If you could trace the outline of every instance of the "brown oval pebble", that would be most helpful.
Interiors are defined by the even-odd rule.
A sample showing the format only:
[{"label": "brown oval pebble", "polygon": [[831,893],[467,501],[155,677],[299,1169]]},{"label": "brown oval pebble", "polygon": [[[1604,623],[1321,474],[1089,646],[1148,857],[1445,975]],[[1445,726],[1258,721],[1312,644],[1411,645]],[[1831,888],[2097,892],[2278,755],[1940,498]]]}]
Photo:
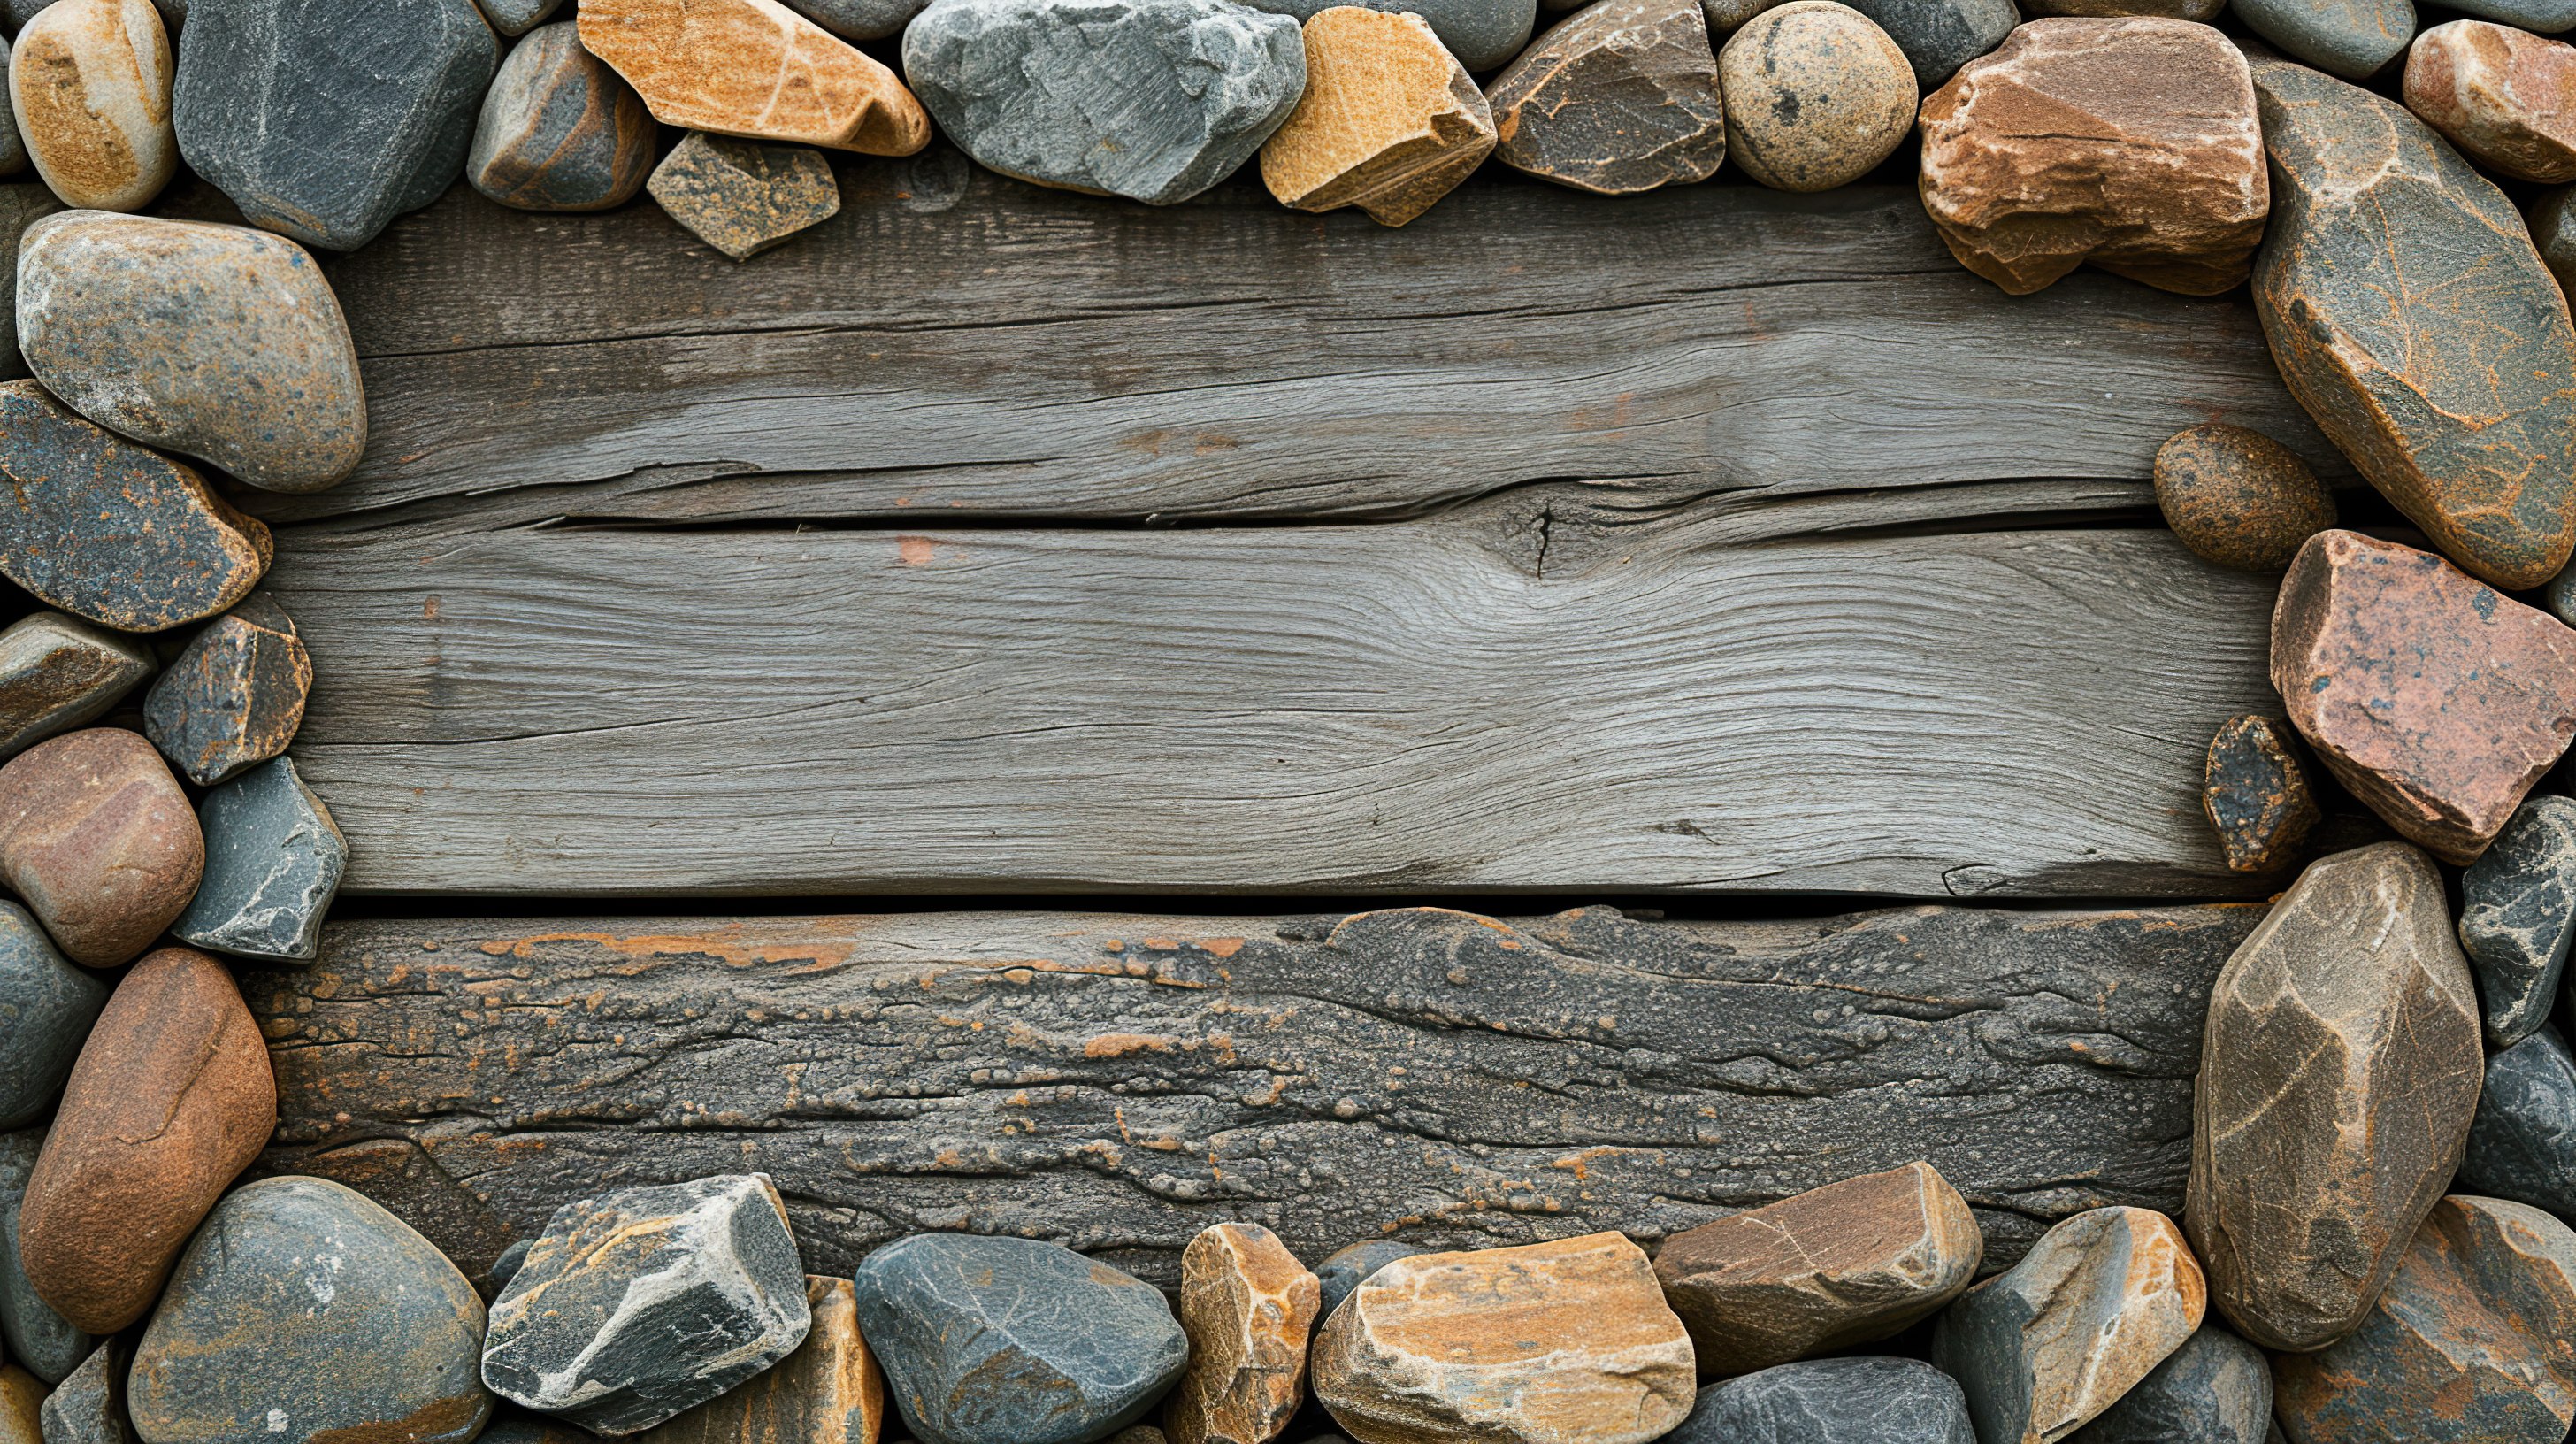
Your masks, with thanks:
[{"label": "brown oval pebble", "polygon": [[57,0],[20,29],[7,73],[12,113],[28,153],[46,184],[71,207],[129,213],[149,203],[173,177],[180,159],[172,117],[173,55],[162,18],[149,0]]},{"label": "brown oval pebble", "polygon": [[2155,455],[2153,470],[2157,499],[2169,526],[2186,546],[2206,560],[2241,570],[2270,573],[2285,569],[2309,536],[2335,526],[2339,517],[2333,498],[2302,459],[2269,437],[2242,427],[2215,423],[2189,428],[2168,439]]},{"label": "brown oval pebble", "polygon": [[124,963],[152,943],[188,905],[202,877],[204,840],[189,800],[152,744],[138,734],[114,727],[72,732],[29,749],[0,768],[0,878],[18,893],[68,958],[91,968]]},{"label": "brown oval pebble", "polygon": [[2428,28],[2414,39],[2403,72],[2402,92],[2406,107],[2480,164],[2517,179],[2553,183],[2576,180],[2576,46],[2485,21],[2459,20]]},{"label": "brown oval pebble", "polygon": [[1892,154],[1914,125],[1918,91],[1911,65],[1896,43],[1869,18],[1832,0],[1796,0],[1755,16],[1730,36],[1718,58],[1728,154],[1747,174],[1768,187],[1795,192],[1823,191],[1857,180]]},{"label": "brown oval pebble", "polygon": [[232,1180],[254,1159],[273,1131],[276,1113],[275,1079],[257,1026],[227,970],[204,953],[173,946],[145,956],[120,982],[84,1046],[24,1195],[18,1227],[22,1269],[36,1293],[74,1326],[102,1336],[123,1329],[150,1310],[181,1248]]}]

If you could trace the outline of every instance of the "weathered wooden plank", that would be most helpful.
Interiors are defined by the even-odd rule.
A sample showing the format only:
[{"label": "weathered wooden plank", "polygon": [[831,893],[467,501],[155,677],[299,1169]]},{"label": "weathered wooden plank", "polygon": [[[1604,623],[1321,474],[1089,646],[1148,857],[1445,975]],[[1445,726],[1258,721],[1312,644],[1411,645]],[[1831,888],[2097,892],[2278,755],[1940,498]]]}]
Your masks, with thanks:
[{"label": "weathered wooden plank", "polygon": [[1307,1258],[1382,1233],[1447,1247],[1504,1244],[1616,1227],[1645,1239],[1852,1174],[1928,1157],[1976,1205],[1997,1265],[2063,1214],[2112,1202],[2180,1209],[2203,1012],[2217,970],[2261,910],[2223,906],[2100,914],[1928,908],[1788,923],[1654,924],[1591,908],[1515,925],[1427,908],[1290,920],[1003,914],[691,921],[389,921],[334,926],[316,967],[244,975],[277,1062],[282,1120],[264,1168],[336,1176],[378,1197],[478,1275],[561,1203],[605,1187],[759,1169],[778,1181],[814,1271],[845,1272],[870,1246],[922,1229],[967,1229],[1058,1238],[1167,1283],[1193,1233],[1225,1218],[1264,1222]]}]

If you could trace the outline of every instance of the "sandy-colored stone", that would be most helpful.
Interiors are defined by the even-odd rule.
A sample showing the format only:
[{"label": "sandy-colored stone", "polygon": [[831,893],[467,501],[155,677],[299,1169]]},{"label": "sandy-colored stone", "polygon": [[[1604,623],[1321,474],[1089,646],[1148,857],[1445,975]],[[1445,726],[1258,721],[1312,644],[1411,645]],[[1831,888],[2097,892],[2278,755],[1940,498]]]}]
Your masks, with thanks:
[{"label": "sandy-colored stone", "polygon": [[2404,70],[2402,94],[2408,108],[2472,158],[2491,169],[2519,179],[2555,184],[2576,180],[2576,46],[2484,20],[2459,20],[2428,28],[2413,40]]},{"label": "sandy-colored stone", "polygon": [[2152,467],[2159,508],[2179,539],[2204,559],[2239,570],[2277,573],[2287,567],[2308,536],[2335,525],[2339,515],[2331,494],[2298,455],[2261,433],[2224,423],[2209,423],[2179,431],[2159,448]]},{"label": "sandy-colored stone", "polygon": [[640,93],[656,119],[665,124],[749,139],[783,141],[883,155],[911,155],[927,145],[932,130],[926,111],[893,71],[774,0],[584,0],[577,17],[582,45],[617,71]]},{"label": "sandy-colored stone", "polygon": [[729,258],[743,262],[837,215],[841,203],[836,179],[823,155],[812,148],[718,137],[701,132],[688,136],[659,164],[647,185],[651,196],[673,220]]},{"label": "sandy-colored stone", "polygon": [[1751,18],[1728,39],[1718,58],[1726,119],[1728,155],[1753,179],[1775,189],[1797,192],[1825,191],[1857,180],[1887,158],[1912,130],[1919,96],[1911,63],[1897,43],[1866,16],[1833,0],[1793,0]]},{"label": "sandy-colored stone", "polygon": [[1967,1203],[1928,1162],[1856,1177],[1675,1234],[1660,1249],[1653,1265],[1668,1302],[1690,1332],[1701,1378],[1742,1374],[1889,1337],[1948,1303],[1971,1284],[1982,1256],[1982,1237]]},{"label": "sandy-colored stone", "polygon": [[888,1412],[883,1374],[859,1331],[852,1281],[808,1275],[805,1281],[811,1325],[803,1343],[778,1364],[718,1397],[650,1429],[640,1436],[641,1444],[878,1444]]},{"label": "sandy-colored stone", "polygon": [[1667,1306],[1646,1255],[1622,1235],[1606,1232],[1553,1242],[1478,1251],[1418,1255],[1389,1263],[1351,1293],[1317,1337],[1312,1365],[1314,1392],[1349,1436],[1361,1444],[1642,1444],[1668,1433],[1688,1415],[1696,1390],[1692,1346],[1682,1323]]},{"label": "sandy-colored stone", "polygon": [[1509,166],[1579,189],[1615,196],[1704,180],[1719,169],[1725,154],[1725,125],[1715,57],[1700,0],[1601,0],[1549,29],[1499,76],[1487,92],[1499,140],[1496,155]]},{"label": "sandy-colored stone", "polygon": [[2229,718],[2211,739],[2204,765],[2203,809],[2217,833],[2230,870],[2257,874],[2287,865],[2294,860],[2323,815],[2287,724],[2262,715]]},{"label": "sandy-colored stone", "polygon": [[148,740],[118,728],[92,728],[66,734],[30,749],[0,768],[0,876],[39,919],[67,957],[88,967],[112,967],[136,956],[182,912],[197,888],[205,857],[203,839],[188,799]]},{"label": "sandy-colored stone", "polygon": [[48,1388],[32,1375],[12,1364],[0,1365],[0,1444],[43,1444],[39,1413]]},{"label": "sandy-colored stone", "polygon": [[1418,217],[1475,169],[1497,144],[1496,126],[1484,95],[1420,17],[1342,6],[1319,12],[1303,26],[1308,83],[1299,103],[1259,151],[1262,176],[1274,198],[1308,212],[1355,205],[1381,224],[1399,227]]},{"label": "sandy-colored stone", "polygon": [[1309,1338],[1321,1306],[1318,1279],[1267,1229],[1255,1224],[1225,1223],[1203,1230],[1183,1251],[1179,1317],[1189,1341],[1190,1365],[1164,1407],[1163,1430],[1173,1444],[1267,1444],[1284,1433],[1303,1400]]},{"label": "sandy-colored stone", "polygon": [[8,72],[10,103],[23,142],[43,181],[69,206],[106,211],[135,211],[155,198],[175,173],[179,155],[172,119],[173,54],[161,17],[149,0],[59,0],[32,20],[16,39]]},{"label": "sandy-colored stone", "polygon": [[479,192],[504,205],[540,212],[588,212],[621,206],[641,189],[653,168],[657,131],[650,112],[632,86],[581,45],[574,23],[564,22],[536,29],[509,52],[482,104],[465,174]]}]

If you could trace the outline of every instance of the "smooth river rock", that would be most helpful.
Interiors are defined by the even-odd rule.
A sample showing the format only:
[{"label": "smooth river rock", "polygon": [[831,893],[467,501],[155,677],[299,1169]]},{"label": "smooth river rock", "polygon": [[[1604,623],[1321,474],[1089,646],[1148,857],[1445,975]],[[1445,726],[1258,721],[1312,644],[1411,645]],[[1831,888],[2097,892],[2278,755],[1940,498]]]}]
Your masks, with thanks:
[{"label": "smooth river rock", "polygon": [[2258,873],[2284,867],[2295,861],[2323,815],[2289,725],[2257,714],[2228,719],[2213,736],[2204,763],[2203,809],[2218,835],[2225,860],[2232,871]]},{"label": "smooth river rock", "polygon": [[[26,227],[38,218],[61,211],[62,205],[40,181],[0,185],[0,277],[15,276],[19,243]],[[0,380],[23,378],[30,374],[16,340],[14,285],[0,283]],[[0,67],[7,64],[6,42],[0,42]],[[5,108],[0,108],[0,131],[6,131]],[[0,163],[0,174],[20,168]]]},{"label": "smooth river rock", "polygon": [[2457,1180],[2464,1190],[2530,1204],[2564,1218],[2576,1215],[2576,1062],[2557,1028],[2544,1026],[2524,1039],[2487,1056],[2481,1090]]},{"label": "smooth river rock", "polygon": [[[654,1427],[642,1436],[643,1444],[879,1444],[887,1408],[883,1374],[857,1326],[854,1284],[847,1279],[808,1276],[805,1281],[810,1327],[803,1343],[776,1365],[718,1397]],[[579,1444],[576,1439],[529,1444]]]},{"label": "smooth river rock", "polygon": [[1390,14],[1410,12],[1429,24],[1443,46],[1467,70],[1479,73],[1491,71],[1511,61],[1529,45],[1538,6],[1533,0],[1243,0],[1252,7],[1305,22],[1343,2]]},{"label": "smooth river rock", "polygon": [[1859,179],[1888,157],[1913,129],[1919,96],[1910,60],[1887,34],[1856,10],[1830,0],[1793,0],[1749,19],[1726,42],[1718,58],[1730,160],[1764,186],[1797,193],[1832,189]]},{"label": "smooth river rock", "polygon": [[2295,60],[2344,79],[2358,81],[2374,75],[2407,47],[2416,30],[2416,13],[2412,0],[2234,0],[2233,14],[2262,39]]},{"label": "smooth river rock", "polygon": [[174,766],[198,786],[214,786],[284,752],[299,728],[313,681],[313,666],[293,621],[265,592],[252,596],[201,630],[152,687],[144,702],[145,733]]},{"label": "smooth river rock", "polygon": [[927,0],[785,0],[789,7],[837,37],[848,40],[873,40],[898,35],[909,21],[923,8]]},{"label": "smooth river rock", "polygon": [[109,996],[108,986],[64,960],[33,917],[15,903],[0,902],[0,1129],[18,1129],[45,1116],[72,1069],[82,1044]]},{"label": "smooth river rock", "polygon": [[55,1388],[41,1407],[41,1431],[45,1444],[137,1444],[125,1403],[131,1344],[119,1336],[101,1340],[80,1365]]},{"label": "smooth river rock", "polygon": [[202,874],[205,848],[195,816],[175,778],[142,736],[118,728],[91,728],[57,737],[0,766],[0,874],[69,958],[87,967],[110,967],[133,959],[186,908]]},{"label": "smooth river rock", "polygon": [[18,1226],[25,1190],[43,1146],[44,1129],[27,1129],[0,1134],[0,1345],[20,1364],[48,1384],[60,1382],[88,1357],[96,1342],[91,1335],[74,1326],[37,1295],[25,1275],[18,1243]]},{"label": "smooth river rock", "polygon": [[585,0],[578,12],[580,41],[638,91],[656,119],[664,124],[749,139],[803,144],[882,155],[908,155],[923,149],[932,133],[921,103],[894,72],[773,0]]},{"label": "smooth river rock", "polygon": [[1293,109],[1260,150],[1261,177],[1275,199],[1293,208],[1319,212],[1354,205],[1382,225],[1401,226],[1415,220],[1477,168],[1498,142],[1490,105],[1464,69],[1420,17],[1340,6],[1322,11],[1303,27],[1306,84]]},{"label": "smooth river rock", "polygon": [[14,1364],[0,1364],[0,1444],[42,1444],[41,1408],[48,1391],[46,1383]]},{"label": "smooth river rock", "polygon": [[1189,1365],[1163,1408],[1162,1425],[1170,1444],[1269,1444],[1283,1435],[1304,1400],[1309,1338],[1321,1310],[1318,1279],[1267,1229],[1256,1224],[1224,1223],[1201,1232],[1184,1250],[1178,1315],[1189,1343]]},{"label": "smooth river rock", "polygon": [[2152,466],[2159,509],[2179,539],[2197,555],[2232,569],[2274,573],[2285,570],[2309,535],[2335,526],[2339,515],[2333,497],[2299,455],[2257,431],[2223,423],[2207,423],[2178,432],[2159,447]]},{"label": "smooth river rock", "polygon": [[2553,34],[2576,28],[2576,0],[2468,0],[2448,6],[2462,13],[2544,34]]},{"label": "smooth river rock", "polygon": [[30,21],[12,41],[7,76],[10,105],[19,136],[44,183],[67,205],[106,211],[133,211],[153,201],[175,173],[179,156],[172,123],[173,55],[161,16],[148,0],[60,0]]},{"label": "smooth river rock", "polygon": [[483,195],[503,205],[538,212],[587,212],[619,207],[641,190],[654,165],[656,130],[651,113],[635,90],[581,44],[574,23],[564,22],[533,30],[511,50],[483,101],[466,165],[467,180]]},{"label": "smooth river rock", "polygon": [[677,145],[654,172],[647,187],[656,202],[677,223],[727,257],[743,262],[837,215],[841,202],[836,178],[822,154],[809,147],[733,139],[696,132]]},{"label": "smooth river rock", "polygon": [[1927,95],[1938,89],[1969,61],[1995,50],[2022,21],[2014,0],[1853,0],[1852,7],[1878,25],[1907,57],[1920,92]]},{"label": "smooth river rock", "polygon": [[2263,1352],[2217,1324],[2204,1324],[2185,1344],[2089,1424],[2069,1436],[2068,1444],[2263,1444],[2272,1414],[2273,1388],[2269,1362]]},{"label": "smooth river rock", "polygon": [[1666,1439],[1665,1444],[1978,1444],[1964,1394],[1957,1382],[1929,1364],[1915,1359],[1862,1356],[1807,1361],[1776,1366],[1701,1390],[1689,1418]]},{"label": "smooth river rock", "polygon": [[158,668],[152,649],[138,638],[108,631],[59,613],[40,612],[27,615],[0,632],[0,760],[16,754],[37,742],[97,719]]},{"label": "smooth river rock", "polygon": [[1497,157],[1516,168],[1580,190],[1615,196],[1704,180],[1717,171],[1725,155],[1725,125],[1715,57],[1699,0],[1601,0],[1551,28],[1501,74],[1486,92],[1498,136]]},{"label": "smooth river rock", "polygon": [[2536,1032],[2550,1019],[2576,924],[2576,799],[2547,794],[2526,799],[2487,850],[2462,873],[2459,936],[2481,991],[2485,1035],[2490,1048],[2507,1048]]},{"label": "smooth river rock", "polygon": [[302,780],[292,758],[279,757],[207,792],[199,822],[206,838],[206,867],[195,897],[170,930],[183,941],[218,952],[262,961],[291,964],[311,962],[318,954],[322,925],[346,869],[348,846],[328,807]]},{"label": "smooth river rock", "polygon": [[557,10],[566,0],[478,0],[479,6],[495,30],[504,37],[523,36]]},{"label": "smooth river rock", "polygon": [[2576,180],[2576,47],[2482,20],[2458,20],[2427,29],[2411,44],[2401,85],[2406,107],[2484,167],[2517,179],[2552,184]]},{"label": "smooth river rock", "polygon": [[1382,1267],[1398,1259],[1423,1254],[1427,1249],[1389,1239],[1372,1239],[1339,1248],[1315,1267],[1320,1289],[1319,1323],[1330,1316],[1355,1288]]}]

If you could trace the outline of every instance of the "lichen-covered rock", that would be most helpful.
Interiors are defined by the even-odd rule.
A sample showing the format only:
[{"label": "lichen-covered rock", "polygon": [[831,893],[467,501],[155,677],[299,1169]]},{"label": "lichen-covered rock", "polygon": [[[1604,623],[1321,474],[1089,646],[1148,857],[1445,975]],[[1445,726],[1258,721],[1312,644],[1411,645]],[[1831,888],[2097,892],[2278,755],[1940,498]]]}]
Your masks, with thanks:
[{"label": "lichen-covered rock", "polygon": [[1921,1360],[1862,1356],[1781,1364],[1702,1390],[1688,1419],[1666,1438],[1665,1444],[1978,1444],[1963,1392],[1949,1376]]},{"label": "lichen-covered rock", "polygon": [[1855,181],[1886,159],[1913,129],[1919,95],[1910,60],[1888,35],[1859,12],[1832,0],[1792,0],[1749,19],[1727,40],[1718,58],[1729,156],[1743,172],[1768,187],[1795,192],[1823,191]]},{"label": "lichen-covered rock", "polygon": [[[878,1444],[886,1415],[884,1377],[859,1330],[851,1280],[808,1276],[805,1282],[811,1324],[804,1342],[781,1362],[712,1401],[689,1410],[646,1432],[644,1444]],[[578,1441],[528,1441],[532,1444],[574,1444]]]},{"label": "lichen-covered rock", "polygon": [[2556,1028],[2543,1026],[2524,1039],[2487,1056],[2482,1086],[2458,1176],[2459,1184],[2472,1191],[2539,1207],[2561,1217],[2576,1215],[2576,1061]]},{"label": "lichen-covered rock", "polygon": [[0,902],[0,1129],[16,1129],[42,1118],[50,1109],[109,994],[107,986],[65,961],[31,915],[13,903]]},{"label": "lichen-covered rock", "polygon": [[641,97],[616,72],[582,46],[572,21],[533,30],[511,50],[483,101],[466,168],[467,179],[483,195],[503,205],[539,212],[589,212],[621,206],[642,188],[653,169],[657,129]]},{"label": "lichen-covered rock", "polygon": [[291,618],[264,593],[249,598],[202,630],[148,692],[144,707],[145,732],[173,765],[199,786],[214,786],[284,752],[299,728],[313,679],[312,663]]},{"label": "lichen-covered rock", "polygon": [[1320,1311],[1320,1287],[1316,1279],[1266,1227],[1228,1222],[1204,1230],[1184,1249],[1179,1318],[1189,1342],[1189,1365],[1163,1409],[1163,1430],[1172,1444],[1267,1444],[1283,1435],[1304,1399],[1309,1337]]},{"label": "lichen-covered rock", "polygon": [[1855,0],[1851,7],[1879,26],[1907,57],[1920,92],[1930,94],[1950,79],[1967,62],[1995,50],[2022,21],[2014,0]]},{"label": "lichen-covered rock", "polygon": [[16,35],[6,77],[17,132],[45,184],[68,205],[105,211],[131,211],[150,203],[175,173],[178,154],[172,127],[172,54],[161,16],[147,0],[61,0],[33,19]]},{"label": "lichen-covered rock", "polygon": [[2526,799],[2485,853],[2466,869],[2461,879],[2460,939],[2481,991],[2485,1037],[2491,1048],[2507,1048],[2534,1033],[2549,1020],[2576,925],[2576,798],[2542,796]]},{"label": "lichen-covered rock", "polygon": [[930,124],[921,104],[894,72],[773,0],[583,0],[577,17],[581,42],[638,91],[656,119],[667,125],[731,136],[896,156],[913,154],[929,143]]},{"label": "lichen-covered rock", "polygon": [[96,1341],[45,1303],[25,1276],[18,1241],[19,1218],[25,1190],[43,1146],[44,1129],[27,1129],[0,1134],[0,1346],[37,1377],[50,1385],[67,1377],[90,1355]]},{"label": "lichen-covered rock", "polygon": [[2229,718],[2212,738],[2204,764],[2203,808],[2219,837],[2225,860],[2232,871],[2255,873],[2283,867],[2294,861],[2323,815],[2286,724],[2258,715]]},{"label": "lichen-covered rock", "polygon": [[1389,1239],[1373,1239],[1345,1246],[1328,1255],[1315,1269],[1320,1289],[1318,1324],[1330,1316],[1355,1288],[1382,1267],[1399,1259],[1426,1253],[1423,1248]]},{"label": "lichen-covered rock", "polygon": [[207,848],[204,876],[189,908],[171,925],[172,934],[191,944],[236,956],[281,963],[311,962],[318,954],[322,924],[345,871],[348,847],[327,806],[304,784],[291,758],[279,757],[209,791],[199,814]]},{"label": "lichen-covered rock", "polygon": [[928,0],[783,0],[793,10],[838,37],[848,40],[873,40],[898,35]]},{"label": "lichen-covered rock", "polygon": [[2413,0],[2235,0],[2232,13],[2257,35],[2292,58],[2346,80],[2358,81],[2369,78],[2405,49],[2417,30]]},{"label": "lichen-covered rock", "polygon": [[2100,1415],[2069,1437],[2068,1444],[2263,1444],[2272,1415],[2273,1388],[2269,1363],[2262,1352],[2217,1324],[2205,1324],[2186,1343]]},{"label": "lichen-covered rock", "polygon": [[1419,217],[1482,163],[1497,143],[1495,123],[1484,95],[1420,17],[1342,6],[1321,11],[1303,27],[1305,90],[1260,151],[1261,174],[1273,197],[1293,208],[1318,212],[1354,205],[1382,225],[1401,226]]},{"label": "lichen-covered rock", "polygon": [[[1431,27],[1443,47],[1467,70],[1483,74],[1512,61],[1529,45],[1538,7],[1534,0],[1242,0],[1254,8],[1305,22],[1336,5],[1350,4],[1385,13],[1414,13]],[[1558,9],[1579,8],[1557,4]]]},{"label": "lichen-covered rock", "polygon": [[2576,180],[2576,47],[2488,21],[2462,20],[2431,27],[2415,38],[2403,73],[2403,97],[2408,108],[2475,161],[2514,178],[2553,184]]},{"label": "lichen-covered rock", "polygon": [[747,260],[836,215],[841,205],[837,182],[822,154],[808,147],[770,144],[691,133],[662,161],[647,186],[652,196],[675,221],[734,261]]},{"label": "lichen-covered rock", "polygon": [[1582,190],[1614,195],[1700,181],[1717,172],[1725,154],[1725,127],[1716,63],[1699,0],[1601,0],[1553,27],[1508,67],[1486,92],[1498,137],[1496,156],[1518,169]]},{"label": "lichen-covered rock", "polygon": [[563,1205],[529,1248],[525,1262],[491,1305],[481,1367],[490,1390],[523,1406],[562,1416],[593,1433],[612,1437],[639,1432],[719,1396],[786,1357],[804,1341],[811,1323],[803,1274],[781,1200],[764,1175],[735,1175],[620,1190]]},{"label": "lichen-covered rock", "polygon": [[101,1340],[82,1363],[47,1397],[41,1409],[41,1431],[45,1444],[137,1444],[125,1403],[130,1344],[120,1337]]},{"label": "lichen-covered rock", "polygon": [[2256,431],[2222,423],[2210,423],[2179,431],[2159,448],[2152,467],[2159,509],[2179,539],[2199,556],[2221,565],[2247,571],[2278,572],[2287,567],[2309,535],[2335,526],[2339,515],[2331,494],[2296,453]]},{"label": "lichen-covered rock", "polygon": [[90,967],[111,967],[134,958],[185,909],[203,872],[204,844],[187,797],[147,741],[123,729],[92,728],[63,735],[21,754],[0,768],[0,874],[71,960]]},{"label": "lichen-covered rock", "polygon": [[25,616],[0,633],[0,759],[12,756],[35,743],[96,719],[158,668],[150,648],[134,637],[112,633],[59,613],[41,612]]}]

